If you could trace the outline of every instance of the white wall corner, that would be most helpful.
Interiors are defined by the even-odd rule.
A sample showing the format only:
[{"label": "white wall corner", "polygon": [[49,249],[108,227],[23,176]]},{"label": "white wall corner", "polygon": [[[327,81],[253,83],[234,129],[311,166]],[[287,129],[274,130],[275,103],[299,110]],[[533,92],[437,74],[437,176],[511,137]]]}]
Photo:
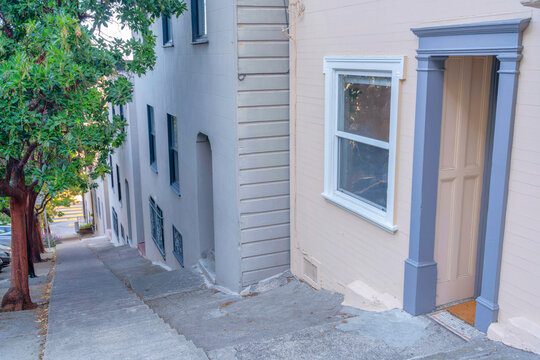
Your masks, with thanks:
[{"label": "white wall corner", "polygon": [[521,4],[525,6],[535,7],[536,8],[540,8],[540,0],[521,0]]},{"label": "white wall corner", "polygon": [[498,322],[492,323],[488,329],[488,336],[491,340],[500,341],[507,345],[535,353],[540,354],[540,325],[529,320],[523,317],[516,317],[508,320],[508,321],[501,323]]},{"label": "white wall corner", "polygon": [[348,306],[368,311],[380,312],[402,307],[400,301],[389,293],[380,293],[362,281],[358,280],[351,283],[346,287],[344,297],[343,306]]}]

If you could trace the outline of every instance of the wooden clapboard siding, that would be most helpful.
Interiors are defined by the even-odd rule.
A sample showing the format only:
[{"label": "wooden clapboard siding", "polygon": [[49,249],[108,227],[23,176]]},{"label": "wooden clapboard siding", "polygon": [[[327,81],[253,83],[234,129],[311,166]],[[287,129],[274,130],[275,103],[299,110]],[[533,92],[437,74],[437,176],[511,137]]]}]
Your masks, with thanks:
[{"label": "wooden clapboard siding", "polygon": [[246,286],[287,269],[289,265],[289,222],[290,218],[289,205],[289,48],[288,38],[283,30],[287,25],[286,9],[283,0],[237,0],[238,78],[237,86],[240,217],[242,272],[243,276],[242,285]]}]

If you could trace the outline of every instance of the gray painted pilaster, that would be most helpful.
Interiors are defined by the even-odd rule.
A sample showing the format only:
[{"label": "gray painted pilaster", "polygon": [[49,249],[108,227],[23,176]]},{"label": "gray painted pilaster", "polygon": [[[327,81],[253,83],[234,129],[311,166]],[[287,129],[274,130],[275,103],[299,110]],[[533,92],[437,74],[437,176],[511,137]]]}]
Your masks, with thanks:
[{"label": "gray painted pilaster", "polygon": [[499,308],[497,304],[498,300],[500,274],[505,223],[512,143],[514,127],[515,104],[521,54],[506,54],[497,57],[500,62],[498,91],[494,130],[492,163],[490,172],[489,193],[489,205],[487,209],[485,247],[483,266],[481,294],[477,299],[477,305],[475,321],[475,325],[479,330],[486,332],[491,322],[497,321]]},{"label": "gray painted pilaster", "polygon": [[418,55],[418,67],[415,128],[414,157],[411,214],[409,258],[405,262],[404,310],[412,314],[417,315],[434,310],[435,306],[437,275],[437,265],[434,261],[434,250],[439,162],[441,123],[444,82],[444,64],[447,56],[440,56]]}]

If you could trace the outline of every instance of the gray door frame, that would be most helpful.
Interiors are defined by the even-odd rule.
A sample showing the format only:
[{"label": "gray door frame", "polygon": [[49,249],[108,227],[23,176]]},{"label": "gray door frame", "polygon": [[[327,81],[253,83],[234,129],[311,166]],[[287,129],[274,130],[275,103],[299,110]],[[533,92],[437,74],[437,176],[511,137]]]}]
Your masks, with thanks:
[{"label": "gray door frame", "polygon": [[475,327],[486,333],[490,324],[498,319],[498,297],[508,189],[518,79],[522,48],[522,34],[530,22],[529,18],[492,22],[411,29],[419,38],[416,110],[409,256],[405,263],[404,296],[404,310],[414,315],[424,314],[434,310],[436,302],[437,265],[434,259],[435,228],[439,163],[445,59],[449,56],[459,56],[488,55],[495,56],[500,62],[498,87],[497,92],[491,164],[489,171],[488,202],[484,209],[486,226],[482,271],[482,281],[480,295],[477,300]]}]

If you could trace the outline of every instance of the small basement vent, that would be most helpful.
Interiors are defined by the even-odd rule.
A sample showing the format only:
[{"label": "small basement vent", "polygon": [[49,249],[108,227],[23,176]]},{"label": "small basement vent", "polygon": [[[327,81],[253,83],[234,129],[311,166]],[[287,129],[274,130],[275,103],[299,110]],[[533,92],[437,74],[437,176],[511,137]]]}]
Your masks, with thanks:
[{"label": "small basement vent", "polygon": [[310,285],[315,287],[318,288],[320,287],[319,282],[319,276],[318,271],[319,265],[318,261],[317,261],[313,259],[308,259],[308,258],[304,256],[303,267],[303,272],[304,278]]}]

